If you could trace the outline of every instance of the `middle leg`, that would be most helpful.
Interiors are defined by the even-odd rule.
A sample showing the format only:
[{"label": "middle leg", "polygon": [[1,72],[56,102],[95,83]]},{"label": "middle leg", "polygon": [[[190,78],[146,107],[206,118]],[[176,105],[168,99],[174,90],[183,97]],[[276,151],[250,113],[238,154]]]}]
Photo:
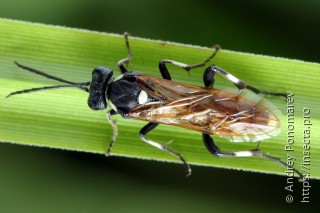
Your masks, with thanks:
[{"label": "middle leg", "polygon": [[219,45],[215,45],[214,48],[215,49],[213,53],[205,60],[202,63],[191,65],[186,64],[172,60],[169,60],[165,59],[160,61],[159,64],[159,69],[163,78],[166,79],[171,80],[171,76],[166,66],[166,64],[171,64],[175,66],[179,67],[186,70],[188,72],[192,69],[205,66],[216,54],[219,51],[220,47]]},{"label": "middle leg", "polygon": [[112,116],[117,114],[117,112],[116,111],[112,109],[112,110],[107,113],[107,119],[112,127],[113,129],[113,135],[109,144],[109,146],[105,153],[105,154],[107,157],[111,155],[111,151],[114,143],[116,140],[118,133],[116,120],[114,120],[113,121]]},{"label": "middle leg", "polygon": [[140,130],[139,134],[141,139],[145,142],[155,147],[173,155],[173,156],[177,157],[181,160],[185,167],[187,176],[191,175],[191,169],[189,165],[183,157],[182,154],[179,153],[170,149],[165,145],[157,142],[155,142],[145,137],[145,135],[151,131],[160,124],[156,123],[149,123],[146,125]]}]

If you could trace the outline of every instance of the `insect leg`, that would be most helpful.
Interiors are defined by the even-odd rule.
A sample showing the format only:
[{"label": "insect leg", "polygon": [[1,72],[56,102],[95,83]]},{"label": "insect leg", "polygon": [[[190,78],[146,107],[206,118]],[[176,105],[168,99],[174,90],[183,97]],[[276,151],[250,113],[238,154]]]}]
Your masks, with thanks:
[{"label": "insect leg", "polygon": [[129,33],[125,32],[124,35],[125,40],[126,44],[126,47],[128,52],[128,56],[126,58],[122,59],[118,62],[118,66],[121,72],[121,73],[125,73],[128,72],[127,68],[124,67],[124,64],[128,65],[132,57],[128,39]]},{"label": "insect leg", "polygon": [[247,89],[248,89],[252,91],[257,94],[271,95],[276,96],[282,96],[287,97],[287,93],[277,93],[268,91],[260,90],[252,86],[248,85],[247,84]]},{"label": "insect leg", "polygon": [[210,65],[205,71],[203,75],[203,81],[205,86],[208,87],[212,87],[213,83],[214,85],[215,78],[214,80],[215,73],[217,73],[221,75],[227,79],[228,80],[235,84],[235,86],[239,88],[240,89],[245,89],[247,86],[247,84],[231,74],[219,67],[214,65]]},{"label": "insect leg", "polygon": [[217,157],[249,157],[256,156],[265,158],[265,159],[273,161],[279,163],[285,167],[291,169],[298,174],[300,178],[299,180],[301,180],[303,179],[303,175],[297,170],[290,166],[286,163],[282,161],[278,158],[273,157],[263,153],[259,148],[247,151],[227,152],[221,151],[217,145],[214,142],[211,136],[207,134],[202,134],[204,143],[208,151],[212,154]]},{"label": "insect leg", "polygon": [[191,69],[200,67],[205,66],[205,64],[209,62],[216,54],[219,51],[220,47],[219,45],[216,45],[214,46],[215,50],[212,55],[209,56],[206,60],[201,63],[192,65],[190,65],[175,61],[166,59],[160,61],[159,64],[159,69],[163,78],[166,79],[171,80],[171,77],[169,72],[166,66],[168,63],[179,67],[182,68],[188,72],[191,70]]},{"label": "insect leg", "polygon": [[180,153],[174,151],[168,148],[166,145],[155,142],[145,137],[145,135],[159,125],[158,123],[149,123],[146,125],[140,130],[139,135],[142,140],[147,143],[155,147],[173,155],[177,157],[181,160],[185,167],[187,176],[191,175],[191,169],[189,165]]},{"label": "insect leg", "polygon": [[117,112],[113,110],[112,110],[107,113],[107,119],[111,125],[113,129],[113,137],[112,135],[111,141],[107,150],[106,151],[105,155],[108,156],[112,155],[111,154],[111,152],[113,145],[116,140],[116,138],[118,134],[116,120],[114,120],[112,119],[112,115],[118,114],[117,113]]},{"label": "insect leg", "polygon": [[216,72],[226,78],[233,83],[240,89],[244,89],[245,88],[250,90],[257,94],[261,94],[277,96],[282,96],[287,97],[287,94],[285,93],[277,93],[261,90],[258,89],[252,86],[248,85],[244,82],[234,76],[221,68],[217,66],[213,65],[206,69],[203,75],[203,81],[206,87],[212,86],[214,83],[214,76]]}]

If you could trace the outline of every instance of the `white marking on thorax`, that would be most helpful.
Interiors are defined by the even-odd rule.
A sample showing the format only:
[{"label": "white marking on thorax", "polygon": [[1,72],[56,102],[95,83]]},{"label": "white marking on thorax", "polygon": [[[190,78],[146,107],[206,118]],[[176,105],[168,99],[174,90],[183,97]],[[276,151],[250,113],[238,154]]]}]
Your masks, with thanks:
[{"label": "white marking on thorax", "polygon": [[147,102],[148,98],[148,97],[147,93],[143,90],[142,89],[138,97],[138,102],[139,104],[143,104]]}]

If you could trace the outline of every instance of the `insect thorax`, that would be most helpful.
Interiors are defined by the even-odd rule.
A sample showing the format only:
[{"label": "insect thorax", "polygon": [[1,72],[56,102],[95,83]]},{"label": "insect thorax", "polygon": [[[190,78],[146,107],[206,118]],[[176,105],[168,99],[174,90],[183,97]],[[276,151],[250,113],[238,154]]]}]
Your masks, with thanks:
[{"label": "insect thorax", "polygon": [[108,85],[107,94],[107,99],[112,103],[114,110],[118,111],[122,115],[127,113],[128,112],[133,108],[148,101],[149,100],[148,96],[146,92],[142,90],[136,81],[136,76],[140,74],[135,72],[129,72],[131,73],[126,73],[121,77],[123,78],[116,78],[113,82]]}]

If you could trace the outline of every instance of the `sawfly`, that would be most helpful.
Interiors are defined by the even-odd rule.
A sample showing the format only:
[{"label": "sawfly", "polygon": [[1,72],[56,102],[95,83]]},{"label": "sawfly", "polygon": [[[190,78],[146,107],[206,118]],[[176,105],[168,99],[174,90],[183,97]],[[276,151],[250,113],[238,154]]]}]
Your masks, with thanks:
[{"label": "sawfly", "polygon": [[[277,135],[280,131],[280,121],[277,115],[277,108],[265,99],[255,94],[263,94],[286,97],[286,93],[276,93],[260,90],[247,84],[216,65],[211,65],[206,68],[203,75],[203,87],[176,82],[171,80],[171,76],[167,68],[167,64],[171,64],[187,71],[204,66],[215,56],[220,48],[218,45],[214,46],[214,52],[202,63],[190,65],[171,60],[160,60],[159,67],[162,78],[146,75],[136,71],[128,71],[125,65],[129,63],[132,57],[127,33],[124,34],[128,56],[117,63],[122,74],[113,79],[113,71],[105,67],[96,67],[92,73],[92,80],[88,82],[77,83],[59,78],[15,62],[18,67],[34,73],[67,84],[65,85],[49,86],[18,91],[10,93],[7,97],[14,95],[53,89],[73,87],[89,93],[88,106],[93,110],[107,110],[107,118],[113,129],[113,135],[109,146],[106,150],[106,156],[110,155],[111,150],[118,134],[116,122],[112,119],[113,115],[119,114],[124,118],[141,120],[149,122],[139,131],[139,136],[144,142],[173,155],[180,159],[185,167],[187,176],[191,174],[190,166],[180,153],[170,149],[167,145],[156,142],[145,136],[160,124],[175,126],[195,131],[202,133],[202,139],[207,150],[216,157],[245,157],[258,156],[281,164],[297,173],[302,179],[302,174],[298,171],[279,159],[263,153],[258,147],[252,150],[229,152],[220,150],[210,135],[222,137],[232,142],[257,142]],[[216,73],[221,75],[231,82],[238,88],[238,92],[231,92],[213,88]]]}]

